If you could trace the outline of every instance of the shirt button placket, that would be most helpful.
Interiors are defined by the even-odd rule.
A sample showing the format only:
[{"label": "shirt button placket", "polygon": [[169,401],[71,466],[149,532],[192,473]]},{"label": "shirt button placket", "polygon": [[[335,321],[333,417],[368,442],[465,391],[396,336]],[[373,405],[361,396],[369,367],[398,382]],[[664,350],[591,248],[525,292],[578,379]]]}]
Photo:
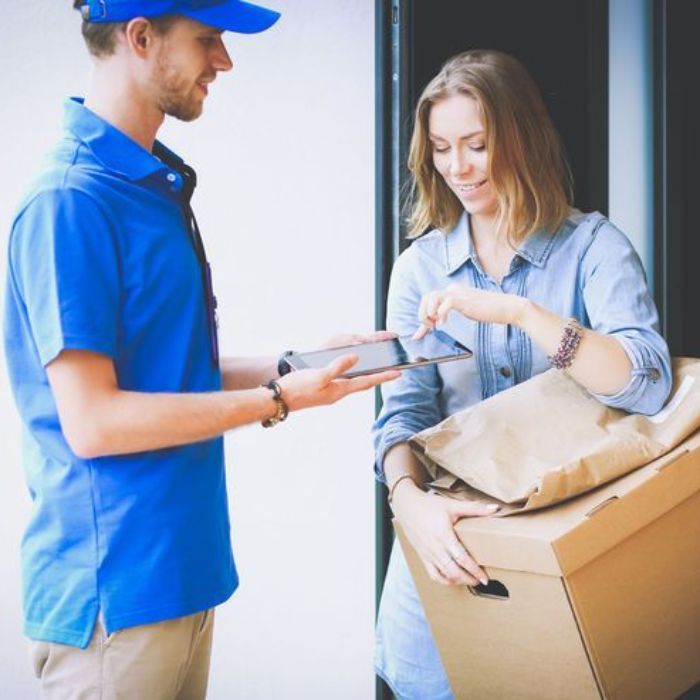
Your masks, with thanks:
[{"label": "shirt button placket", "polygon": [[512,377],[512,369],[510,365],[508,347],[508,325],[494,325],[493,328],[499,330],[492,337],[492,356],[494,365],[496,370],[495,377],[497,388],[499,392],[512,386],[511,375]]},{"label": "shirt button placket", "polygon": [[170,190],[174,192],[179,192],[182,188],[182,178],[176,173],[171,171],[166,174],[166,179],[170,186]]}]

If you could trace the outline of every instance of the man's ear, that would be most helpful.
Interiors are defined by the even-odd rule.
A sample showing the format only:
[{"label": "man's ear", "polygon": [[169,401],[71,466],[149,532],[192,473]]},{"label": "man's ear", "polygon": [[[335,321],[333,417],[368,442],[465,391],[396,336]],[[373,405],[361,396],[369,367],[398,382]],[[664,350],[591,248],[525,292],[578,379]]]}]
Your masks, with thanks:
[{"label": "man's ear", "polygon": [[154,33],[152,24],[145,18],[140,17],[132,19],[127,23],[124,34],[127,46],[131,52],[140,58],[146,58],[154,41]]}]

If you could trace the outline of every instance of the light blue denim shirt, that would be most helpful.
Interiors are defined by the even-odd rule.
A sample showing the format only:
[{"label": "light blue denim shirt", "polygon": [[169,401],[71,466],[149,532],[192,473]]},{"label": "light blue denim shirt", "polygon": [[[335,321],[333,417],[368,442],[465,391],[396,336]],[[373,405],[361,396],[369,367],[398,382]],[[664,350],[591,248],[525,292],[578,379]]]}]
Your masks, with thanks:
[{"label": "light blue denim shirt", "polygon": [[[555,233],[539,230],[526,239],[515,254],[509,271],[500,284],[481,269],[472,241],[466,212],[448,235],[436,229],[413,242],[394,264],[389,293],[387,327],[401,335],[413,333],[418,326],[418,309],[423,294],[458,283],[490,291],[523,296],[564,318],[577,317],[586,328],[618,338],[632,363],[632,378],[623,390],[613,396],[595,396],[604,404],[631,412],[649,414],[658,412],[668,397],[672,382],[668,347],[658,331],[658,314],[648,290],[642,263],[626,236],[599,213],[585,214],[573,209],[568,219]],[[377,476],[383,480],[383,457],[392,446],[459,411],[551,368],[546,355],[524,332],[513,326],[474,322],[453,311],[443,329],[475,352],[472,359],[404,371],[400,380],[383,385],[383,408],[374,428]]]}]

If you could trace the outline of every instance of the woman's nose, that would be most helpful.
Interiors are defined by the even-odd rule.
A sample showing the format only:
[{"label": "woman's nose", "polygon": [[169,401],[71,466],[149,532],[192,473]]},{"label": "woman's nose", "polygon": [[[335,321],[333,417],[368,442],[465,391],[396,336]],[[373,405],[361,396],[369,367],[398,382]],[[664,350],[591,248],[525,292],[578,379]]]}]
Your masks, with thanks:
[{"label": "woman's nose", "polygon": [[468,157],[457,149],[452,150],[452,156],[450,162],[450,173],[454,175],[465,173],[467,173],[472,169],[472,165]]}]

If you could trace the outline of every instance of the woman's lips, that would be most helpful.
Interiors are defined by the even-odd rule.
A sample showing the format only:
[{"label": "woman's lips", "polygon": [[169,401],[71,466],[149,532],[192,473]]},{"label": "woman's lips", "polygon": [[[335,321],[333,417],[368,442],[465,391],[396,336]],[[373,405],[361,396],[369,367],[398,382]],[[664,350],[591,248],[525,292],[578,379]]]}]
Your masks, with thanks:
[{"label": "woman's lips", "polygon": [[453,183],[453,187],[461,194],[470,194],[476,191],[488,182],[485,178],[484,180],[478,182],[466,184]]}]

